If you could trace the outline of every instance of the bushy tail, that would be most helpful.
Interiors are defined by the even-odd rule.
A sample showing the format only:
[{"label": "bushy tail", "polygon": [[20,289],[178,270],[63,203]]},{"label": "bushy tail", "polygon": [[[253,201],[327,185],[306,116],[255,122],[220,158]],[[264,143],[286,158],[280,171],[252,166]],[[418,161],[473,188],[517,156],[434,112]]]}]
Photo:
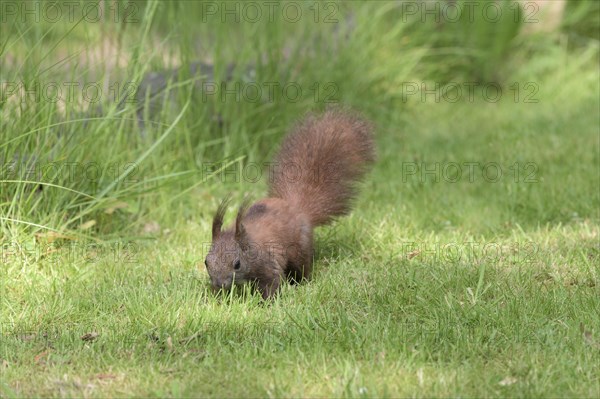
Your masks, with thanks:
[{"label": "bushy tail", "polygon": [[274,165],[270,190],[270,196],[284,199],[309,217],[313,226],[327,224],[335,217],[347,214],[350,210],[351,202],[357,193],[356,184],[369,169],[375,158],[375,154],[371,124],[352,112],[336,109],[331,109],[320,115],[310,115],[297,124],[284,140]]}]

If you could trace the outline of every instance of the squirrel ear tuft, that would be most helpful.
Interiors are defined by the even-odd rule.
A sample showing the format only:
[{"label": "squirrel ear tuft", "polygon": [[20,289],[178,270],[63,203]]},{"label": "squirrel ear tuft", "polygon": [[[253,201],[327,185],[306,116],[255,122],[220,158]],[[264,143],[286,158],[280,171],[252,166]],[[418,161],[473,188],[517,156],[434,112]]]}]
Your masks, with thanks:
[{"label": "squirrel ear tuft", "polygon": [[236,228],[235,237],[236,241],[240,242],[244,240],[246,236],[246,231],[244,226],[243,223],[238,223],[240,224],[236,224]]},{"label": "squirrel ear tuft", "polygon": [[215,240],[221,232],[224,216],[228,205],[230,200],[230,196],[228,196],[222,200],[213,219],[212,228],[212,239]]},{"label": "squirrel ear tuft", "polygon": [[244,238],[246,234],[245,228],[242,222],[242,221],[244,214],[244,209],[240,208],[237,215],[236,219],[235,238],[238,242]]},{"label": "squirrel ear tuft", "polygon": [[244,217],[249,204],[249,202],[246,198],[238,210],[236,218],[235,239],[240,245],[246,243],[247,237],[246,230],[242,222],[243,217]]}]

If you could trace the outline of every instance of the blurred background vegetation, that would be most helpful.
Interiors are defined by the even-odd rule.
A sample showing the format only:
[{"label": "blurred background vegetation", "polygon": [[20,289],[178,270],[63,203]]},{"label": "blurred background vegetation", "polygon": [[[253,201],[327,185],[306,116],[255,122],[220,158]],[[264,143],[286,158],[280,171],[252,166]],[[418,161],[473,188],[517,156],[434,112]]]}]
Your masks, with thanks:
[{"label": "blurred background vegetation", "polygon": [[[282,135],[293,121],[306,112],[337,103],[356,108],[378,123],[381,150],[380,177],[372,179],[382,187],[394,180],[399,165],[390,160],[397,156],[406,160],[443,159],[453,152],[449,142],[468,151],[458,157],[494,158],[499,149],[486,149],[470,154],[464,144],[475,139],[472,133],[459,140],[455,132],[443,130],[444,121],[466,118],[479,129],[488,122],[515,128],[526,121],[546,131],[559,108],[563,115],[586,109],[595,117],[600,5],[598,1],[568,1],[557,22],[547,22],[540,7],[508,0],[478,1],[471,13],[467,1],[390,2],[328,1],[278,3],[271,19],[268,7],[258,1],[258,8],[244,2],[156,1],[118,1],[80,2],[71,18],[62,2],[8,2],[3,7],[0,47],[0,80],[4,86],[0,107],[0,157],[3,167],[0,197],[0,231],[5,237],[34,232],[97,236],[136,234],[148,219],[169,223],[182,219],[207,217],[225,191],[264,193],[264,179],[257,185],[234,179],[224,182],[214,170],[270,160]],[[546,210],[531,211],[531,198],[506,205],[517,221],[568,220],[572,212],[597,217],[597,198],[583,182],[572,194],[593,199],[561,211],[565,198],[557,198],[554,207],[546,202]],[[504,91],[503,103],[517,99],[496,114],[489,114],[494,103],[482,100],[482,88],[491,85]],[[203,83],[227,81],[234,92],[212,94]],[[532,136],[521,159],[533,159],[543,132]],[[398,195],[410,200],[413,187],[396,185],[387,199],[391,204]],[[512,154],[526,134],[505,136],[506,154]],[[82,88],[91,83],[102,91],[95,102],[85,100]],[[445,90],[457,103],[437,100],[427,90]],[[475,103],[464,93],[465,83],[475,86]],[[584,135],[571,145],[589,147],[591,135]],[[63,15],[56,21],[53,10],[35,13],[57,4]],[[67,100],[67,85],[77,84],[73,99]],[[523,103],[524,98],[542,99],[540,107]],[[199,76],[189,66],[199,62],[205,66]],[[49,100],[57,85],[61,91],[58,102]],[[589,172],[598,156],[589,152]],[[72,161],[79,173],[64,172]],[[237,83],[250,91],[235,95]],[[415,198],[423,197],[422,188],[414,188]],[[557,193],[565,182],[555,178]],[[278,84],[271,98],[268,84]],[[292,94],[300,86],[302,95]],[[33,7],[33,14],[21,13]],[[417,86],[418,93],[406,91]]]}]

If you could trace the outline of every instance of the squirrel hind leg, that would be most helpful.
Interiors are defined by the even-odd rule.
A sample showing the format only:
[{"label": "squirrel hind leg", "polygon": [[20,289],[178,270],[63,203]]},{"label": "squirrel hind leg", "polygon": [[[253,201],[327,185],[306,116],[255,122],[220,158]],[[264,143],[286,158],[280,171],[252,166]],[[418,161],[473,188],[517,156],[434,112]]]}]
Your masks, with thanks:
[{"label": "squirrel hind leg", "polygon": [[300,235],[298,243],[289,247],[287,253],[287,263],[285,269],[289,280],[293,283],[300,283],[301,281],[310,279],[312,268],[313,246],[313,238],[312,229],[308,223],[304,223],[301,228]]}]

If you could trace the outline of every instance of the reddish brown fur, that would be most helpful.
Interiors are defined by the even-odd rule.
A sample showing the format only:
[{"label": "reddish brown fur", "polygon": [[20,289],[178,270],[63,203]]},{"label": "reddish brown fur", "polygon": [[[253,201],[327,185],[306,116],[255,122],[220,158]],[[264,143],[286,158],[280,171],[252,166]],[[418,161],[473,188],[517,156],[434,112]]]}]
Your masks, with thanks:
[{"label": "reddish brown fur", "polygon": [[375,157],[370,124],[355,115],[337,110],[330,110],[319,116],[311,115],[298,124],[283,141],[279,154],[276,158],[272,184],[269,191],[270,196],[284,199],[309,217],[313,226],[317,226],[329,223],[335,217],[347,214],[350,210],[351,201],[356,195],[355,184],[364,174]]},{"label": "reddish brown fur", "polygon": [[235,225],[225,231],[221,230],[226,201],[221,204],[213,221],[213,244],[205,262],[214,288],[230,288],[232,284],[250,281],[256,282],[264,297],[269,297],[276,292],[283,278],[298,281],[310,277],[312,266],[312,232],[314,227],[331,222],[335,217],[347,214],[356,193],[355,184],[360,180],[374,160],[374,149],[370,124],[351,113],[338,110],[330,110],[319,116],[311,115],[297,125],[285,139],[277,157],[268,198],[258,201],[246,210],[243,206],[238,212]]}]

